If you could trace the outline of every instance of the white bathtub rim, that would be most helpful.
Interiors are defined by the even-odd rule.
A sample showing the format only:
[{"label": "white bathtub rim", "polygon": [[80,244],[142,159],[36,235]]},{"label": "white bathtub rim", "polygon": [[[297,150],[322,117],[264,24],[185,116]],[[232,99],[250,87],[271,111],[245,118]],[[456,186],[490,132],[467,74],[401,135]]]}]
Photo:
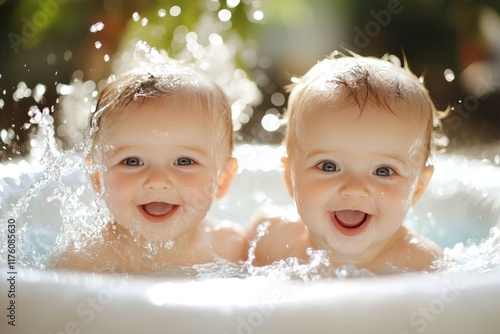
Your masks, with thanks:
[{"label": "white bathtub rim", "polygon": [[[500,304],[500,270],[478,274],[414,274],[345,280],[323,280],[305,283],[289,282],[274,282],[262,276],[244,279],[211,279],[203,281],[196,281],[140,276],[129,277],[118,274],[101,274],[79,273],[26,268],[18,271],[19,287],[19,329],[23,333],[58,333],[69,324],[73,324],[84,333],[107,333],[111,330],[125,334],[143,331],[150,333],[294,333],[366,333],[370,332],[403,334],[414,333],[497,333],[500,326],[500,319],[497,315]],[[90,320],[87,305],[92,300],[108,295],[112,286],[119,287],[120,282],[126,282],[122,290],[118,289]],[[163,299],[154,298],[154,292],[162,294]],[[225,292],[223,298],[217,297],[222,288]],[[1,281],[0,286],[3,291],[7,281]],[[427,321],[425,316],[432,316],[432,321]]]},{"label": "white bathtub rim", "polygon": [[[287,294],[286,302],[302,302],[309,301],[314,302],[341,296],[353,296],[358,294],[362,291],[364,296],[387,296],[386,292],[407,294],[416,293],[420,295],[433,294],[444,287],[451,287],[456,285],[456,289],[464,291],[487,288],[494,288],[500,297],[500,268],[481,273],[415,273],[348,279],[321,279],[310,282],[303,282],[290,280],[284,281],[277,281],[261,276],[242,278],[215,278],[200,280],[188,278],[177,278],[157,276],[117,274],[107,274],[76,272],[57,270],[46,270],[26,267],[19,270],[16,275],[24,289],[32,287],[50,285],[90,291],[101,289],[105,285],[113,281],[122,280],[133,286],[140,286],[153,295],[158,287],[157,292],[161,293],[161,289],[186,292],[176,294],[176,298],[166,299],[153,304],[158,305],[164,304],[209,306],[224,305],[235,305],[244,306],[252,302],[265,300],[269,296],[262,292],[269,288],[282,288]],[[211,294],[220,287],[230,291],[225,298],[216,300],[198,297],[202,291]],[[253,291],[249,294],[242,288],[252,286],[259,286],[264,289],[260,293]],[[137,297],[149,299],[141,290]],[[3,271],[8,272],[7,267],[2,267]]]}]

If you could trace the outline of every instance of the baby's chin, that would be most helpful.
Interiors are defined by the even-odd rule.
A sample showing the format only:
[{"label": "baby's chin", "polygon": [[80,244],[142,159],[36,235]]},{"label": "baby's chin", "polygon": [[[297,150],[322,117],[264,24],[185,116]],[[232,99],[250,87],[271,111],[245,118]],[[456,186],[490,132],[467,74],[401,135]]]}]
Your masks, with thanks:
[{"label": "baby's chin", "polygon": [[112,231],[125,241],[129,240],[142,247],[147,247],[152,244],[172,244],[178,234],[182,234],[182,232],[172,231],[171,227],[161,226],[160,224],[156,224],[143,221],[126,221],[125,224],[123,219],[114,221],[111,226]]},{"label": "baby's chin", "polygon": [[143,226],[138,233],[143,241],[145,241],[150,244],[169,249],[176,247],[179,249],[185,246],[191,242],[196,231],[201,224],[190,224],[177,220],[169,226],[163,226],[161,225],[148,223],[147,226]]},{"label": "baby's chin", "polygon": [[346,259],[355,258],[360,255],[366,255],[366,252],[370,250],[371,246],[373,245],[373,241],[369,235],[358,236],[355,238],[351,237],[347,237],[344,235],[339,235],[338,232],[336,234],[330,235],[324,240],[324,245],[323,249],[327,250],[332,258],[341,259]]}]

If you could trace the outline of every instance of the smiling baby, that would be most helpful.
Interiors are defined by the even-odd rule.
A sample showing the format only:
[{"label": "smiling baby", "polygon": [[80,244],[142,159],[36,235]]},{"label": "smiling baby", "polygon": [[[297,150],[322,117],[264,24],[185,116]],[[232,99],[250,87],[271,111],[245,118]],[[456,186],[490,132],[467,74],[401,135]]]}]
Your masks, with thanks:
[{"label": "smiling baby", "polygon": [[328,58],[313,66],[306,75],[292,85],[287,111],[288,123],[285,141],[288,156],[283,159],[285,181],[289,192],[294,199],[300,219],[293,221],[280,216],[256,218],[248,232],[253,238],[257,225],[266,220],[271,223],[268,232],[257,244],[254,265],[265,265],[291,256],[307,261],[307,249],[321,249],[327,251],[329,262],[336,266],[349,264],[368,269],[374,273],[387,273],[395,270],[414,271],[431,270],[434,261],[442,257],[442,251],[435,243],[403,226],[409,208],[418,201],[433,173],[433,168],[428,162],[432,144],[433,122],[438,114],[425,88],[409,70],[389,61],[355,55]]},{"label": "smiling baby", "polygon": [[153,272],[171,267],[206,263],[221,259],[235,262],[246,258],[247,243],[242,232],[235,226],[211,221],[206,215],[214,199],[223,196],[228,189],[237,169],[237,162],[232,156],[232,134],[231,111],[225,95],[217,85],[190,66],[171,61],[172,63],[137,69],[119,76],[106,87],[101,94],[92,121],[97,130],[93,135],[93,147],[87,159],[90,166],[97,166],[91,177],[94,188],[104,201],[112,217],[98,235],[88,239],[82,247],[69,247],[53,261],[55,267],[73,270],[127,272]]}]

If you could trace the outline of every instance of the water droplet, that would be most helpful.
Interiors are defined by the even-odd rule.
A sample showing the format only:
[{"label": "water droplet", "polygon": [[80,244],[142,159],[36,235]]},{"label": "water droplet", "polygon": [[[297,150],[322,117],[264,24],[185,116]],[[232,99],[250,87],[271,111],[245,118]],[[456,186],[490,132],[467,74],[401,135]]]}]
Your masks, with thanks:
[{"label": "water droplet", "polygon": [[73,79],[77,79],[82,80],[84,75],[82,71],[81,70],[77,70],[73,72],[72,77]]},{"label": "water droplet", "polygon": [[33,92],[33,97],[37,103],[40,103],[46,91],[46,86],[45,86],[42,84],[37,84],[34,89]]},{"label": "water droplet", "polygon": [[50,65],[54,65],[56,62],[56,55],[54,53],[50,53],[47,57],[47,63]]},{"label": "water droplet", "polygon": [[143,27],[147,26],[148,22],[148,19],[146,18],[142,18],[141,23],[141,24]]},{"label": "water droplet", "polygon": [[178,6],[172,6],[169,11],[170,15],[174,17],[176,17],[180,15],[181,13],[181,8]]},{"label": "water droplet", "polygon": [[[272,113],[268,113],[262,118],[261,122],[262,126],[266,131],[271,132],[278,130],[281,124],[279,119],[276,115]],[[268,111],[275,112],[278,110],[272,109]]]},{"label": "water droplet", "polygon": [[455,75],[453,71],[450,69],[446,69],[444,72],[444,76],[446,81],[451,82],[455,79]]},{"label": "water droplet", "polygon": [[282,106],[285,102],[285,98],[283,94],[279,92],[276,92],[272,94],[271,99],[271,103],[276,106]]},{"label": "water droplet", "polygon": [[140,16],[138,12],[134,12],[132,15],[133,22],[134,21],[136,22],[140,20]]},{"label": "water droplet", "polygon": [[96,41],[95,43],[95,47],[96,49],[100,49],[102,45],[103,44],[99,41]]},{"label": "water droplet", "polygon": [[159,9],[157,13],[158,17],[162,18],[165,17],[166,17],[167,12],[166,11],[165,9]]},{"label": "water droplet", "polygon": [[67,85],[63,84],[58,84],[56,88],[56,92],[57,91],[59,95],[68,95],[72,93],[73,93],[74,87],[74,86]]},{"label": "water droplet", "polygon": [[218,14],[219,19],[224,22],[229,21],[231,18],[232,14],[229,10],[225,9],[222,9]]},{"label": "water droplet", "polygon": [[238,118],[238,121],[241,123],[245,124],[249,122],[250,117],[249,115],[245,113],[241,113]]},{"label": "water droplet", "polygon": [[227,5],[229,8],[233,8],[239,5],[240,1],[241,0],[227,0]]},{"label": "water droplet", "polygon": [[94,33],[97,32],[102,31],[104,27],[104,24],[102,22],[98,22],[94,24],[90,27],[90,32]]},{"label": "water droplet", "polygon": [[186,34],[186,41],[189,43],[193,43],[197,41],[198,37],[198,35],[194,32],[190,32]]},{"label": "water droplet", "polygon": [[217,11],[220,7],[220,2],[216,0],[217,1],[206,1],[206,6],[209,11],[213,11],[213,12]]},{"label": "water droplet", "polygon": [[261,21],[264,17],[264,13],[260,10],[256,10],[253,14],[253,19],[257,21]]},{"label": "water droplet", "polygon": [[223,40],[221,36],[219,34],[213,33],[209,35],[209,40],[210,44],[214,45],[215,46],[219,46],[223,44]]},{"label": "water droplet", "polygon": [[64,56],[63,56],[65,61],[68,61],[72,59],[72,52],[70,50],[66,50],[68,51],[65,51]]},{"label": "water droplet", "polygon": [[22,81],[18,83],[16,91],[13,93],[13,97],[14,101],[19,102],[21,99],[26,98],[31,96],[31,91],[23,81]]},{"label": "water droplet", "polygon": [[104,56],[104,61],[107,62],[110,60],[110,56],[107,54],[105,55]]},{"label": "water droplet", "polygon": [[8,133],[6,129],[2,129],[0,132],[0,138],[5,144],[9,145],[11,142],[10,137],[9,139]]}]

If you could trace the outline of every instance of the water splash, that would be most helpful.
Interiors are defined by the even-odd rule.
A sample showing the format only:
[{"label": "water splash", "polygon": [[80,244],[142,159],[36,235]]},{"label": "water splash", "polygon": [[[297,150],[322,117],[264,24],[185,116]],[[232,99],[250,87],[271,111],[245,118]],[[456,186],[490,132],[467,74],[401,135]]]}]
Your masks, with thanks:
[{"label": "water splash", "polygon": [[446,248],[444,261],[438,264],[439,271],[450,273],[468,272],[469,273],[482,273],[497,269],[500,267],[500,228],[495,226],[490,229],[489,236],[480,242],[458,243],[453,248]]},{"label": "water splash", "polygon": [[[32,137],[31,163],[41,164],[37,169],[37,180],[15,206],[9,209],[6,216],[19,217],[26,213],[33,200],[43,189],[51,187],[46,197],[47,203],[60,202],[62,206],[60,213],[64,220],[61,236],[94,235],[107,219],[100,206],[98,196],[89,204],[82,200],[88,190],[88,185],[84,182],[75,188],[69,187],[63,178],[79,170],[89,173],[96,172],[85,165],[82,156],[86,155],[90,147],[86,138],[97,128],[94,123],[89,131],[87,120],[91,113],[97,112],[94,107],[97,88],[99,84],[79,78],[69,85],[58,85],[58,92],[62,95],[61,124],[54,130],[53,110],[32,108],[30,112],[31,119],[26,128],[38,128]],[[246,77],[246,73],[234,65],[235,50],[241,49],[241,40],[232,36],[227,37],[219,30],[214,30],[214,16],[206,15],[192,32],[185,27],[178,27],[173,44],[179,50],[179,56],[187,61],[195,62],[198,67],[215,77],[232,100],[233,117],[236,130],[252,116],[251,105],[259,101],[260,95],[254,83]],[[239,265],[229,264],[223,260],[210,264],[185,268],[202,278],[212,274],[216,277],[249,276],[269,276],[277,280],[290,279],[312,280],[324,277],[337,277],[344,278],[370,276],[367,272],[348,265],[336,268],[332,267],[323,251],[308,250],[310,260],[305,264],[293,258],[277,262],[271,265],[258,268],[251,265],[254,258],[257,240],[252,241],[253,253],[249,249],[249,260]],[[492,229],[490,237],[479,244],[458,244],[447,252],[447,256],[459,265],[444,270],[457,271],[481,272],[499,266],[499,230]],[[135,40],[120,55],[103,57],[104,61],[112,62],[113,69],[118,73],[143,61],[144,67],[163,57],[159,51]],[[34,252],[38,246],[45,247],[50,244],[30,233],[27,222],[20,230],[21,245],[24,249],[24,264],[42,267],[43,263]],[[31,90],[24,82],[20,82],[12,97],[16,101],[32,96],[38,103],[43,97],[46,88],[39,84]],[[14,138],[13,129],[1,130],[0,137],[5,144]],[[146,256],[156,251],[156,247],[172,248],[173,244],[167,243],[163,245],[144,245]],[[132,19],[143,26],[151,25],[146,18],[135,12]],[[54,133],[62,133],[59,137],[66,141],[71,150],[62,151]],[[232,20],[227,11],[218,11],[217,18],[227,23]],[[174,6],[168,11],[172,17],[179,16],[182,12],[180,7]],[[105,25],[99,22],[89,28],[92,33],[102,31]],[[255,7],[252,16],[255,20],[263,20],[263,13]],[[268,118],[270,129],[276,129],[276,120],[272,115]],[[229,8],[238,6],[239,0],[226,1]],[[158,10],[158,17],[163,18],[168,14],[166,10]],[[477,256],[483,259],[476,263],[470,261]],[[267,227],[263,226],[260,232],[264,233]],[[0,99],[0,110],[4,103]],[[250,51],[250,58],[256,56]],[[60,243],[67,240],[61,237]],[[495,156],[496,164],[500,160]]]},{"label": "water splash", "polygon": [[[58,114],[61,122],[55,131],[54,108],[39,110],[35,105],[29,109],[30,120],[24,126],[25,130],[32,129],[30,160],[29,164],[38,164],[36,180],[7,213],[6,217],[21,221],[23,226],[19,230],[19,239],[18,246],[21,250],[20,264],[39,267],[44,267],[48,258],[68,248],[80,249],[91,240],[98,242],[102,236],[100,232],[112,218],[101,199],[102,192],[94,195],[91,186],[85,177],[77,187],[66,184],[65,178],[82,171],[84,176],[103,170],[103,166],[86,164],[85,158],[92,150],[93,142],[92,137],[98,130],[98,119],[102,113],[115,105],[116,99],[96,111],[97,84],[92,81],[84,81],[78,77],[69,84],[57,84],[57,90],[61,97]],[[46,248],[46,239],[36,237],[37,232],[29,212],[30,204],[43,192],[47,192],[44,199],[48,203],[57,203],[62,224],[58,235],[55,239],[55,247],[50,253],[36,254],[32,247]],[[134,45],[133,56],[127,67],[120,68],[117,72],[132,69],[142,69],[148,72],[154,71],[155,66],[162,66],[172,61],[167,53],[151,47],[143,41],[139,41]],[[37,101],[41,100],[46,89],[43,85],[37,85],[33,90],[21,81],[14,95],[15,100],[31,96]],[[144,258],[151,258],[162,248],[171,249],[175,247],[174,242],[159,243],[141,243]],[[251,85],[236,98],[243,108],[255,99],[253,95],[248,93],[250,88],[256,89],[255,85]],[[211,43],[222,48],[226,44],[212,34]],[[248,79],[240,74],[232,82],[249,83]],[[97,32],[105,27],[98,23],[91,27],[91,32]],[[6,141],[10,135],[4,131],[1,138]],[[112,82],[116,77],[112,74],[106,82]],[[205,70],[212,67],[207,65],[211,61],[205,60]],[[92,115],[92,123],[88,126],[88,118]],[[43,217],[34,217],[42,221],[40,225],[44,225]],[[139,242],[138,235],[132,235],[135,241]],[[226,58],[221,59],[228,64],[233,64]],[[3,248],[1,256],[6,257]],[[230,65],[230,73],[235,71]],[[225,87],[235,87],[231,84]]]},{"label": "water splash", "polygon": [[266,235],[271,224],[269,220],[265,220],[257,226],[255,236],[249,243],[248,258],[242,265],[239,274],[243,272],[248,276],[264,276],[272,280],[279,281],[293,280],[306,281],[312,281],[323,278],[347,278],[368,277],[375,276],[366,269],[358,269],[353,265],[348,264],[338,267],[334,267],[329,261],[327,252],[324,250],[314,250],[309,248],[305,251],[310,260],[303,262],[295,257],[277,261],[269,265],[257,267],[252,264],[255,259],[255,251],[259,241]]},{"label": "water splash", "polygon": [[251,271],[253,267],[253,262],[255,259],[255,253],[257,246],[258,243],[261,238],[267,234],[269,226],[271,225],[270,221],[266,220],[259,224],[256,229],[256,233],[255,237],[251,240],[249,244],[249,248],[247,253],[249,258],[245,261],[244,266],[250,269],[248,270]]},{"label": "water splash", "polygon": [[[63,178],[76,171],[82,170],[82,159],[75,154],[79,146],[64,152],[58,147],[55,138],[53,111],[46,108],[41,111],[36,107],[31,107],[29,111],[31,118],[25,125],[26,129],[36,125],[36,130],[30,139],[32,148],[31,153],[31,165],[37,165],[37,175],[36,180],[22,196],[6,211],[4,220],[11,219],[19,222],[17,237],[17,246],[19,250],[18,264],[40,266],[44,265],[43,255],[36,255],[32,246],[40,243],[31,226],[28,230],[30,220],[36,219],[43,219],[43,217],[36,217],[31,219],[27,216],[29,207],[32,201],[45,188],[47,192],[45,196],[48,203],[58,200],[62,203],[60,214],[67,227],[84,226],[88,228],[89,224],[80,224],[85,221],[98,221],[97,216],[89,213],[96,212],[84,204],[79,197],[82,193],[81,189],[76,191],[65,184]],[[79,221],[75,225],[75,220],[78,215]],[[81,232],[85,230],[81,227],[77,230]],[[44,226],[43,222],[37,224]],[[2,257],[6,255],[2,251]]]}]

